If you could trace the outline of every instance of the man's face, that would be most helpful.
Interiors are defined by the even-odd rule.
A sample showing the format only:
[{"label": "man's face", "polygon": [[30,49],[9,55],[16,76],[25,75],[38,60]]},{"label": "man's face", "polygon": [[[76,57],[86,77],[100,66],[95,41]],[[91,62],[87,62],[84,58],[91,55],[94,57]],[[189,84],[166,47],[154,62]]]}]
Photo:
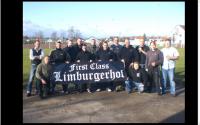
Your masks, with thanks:
[{"label": "man's face", "polygon": [[68,45],[67,43],[68,47],[70,47],[72,46],[72,41],[68,40]]},{"label": "man's face", "polygon": [[120,43],[118,42],[118,38],[114,38],[114,41],[112,41],[116,44]]},{"label": "man's face", "polygon": [[153,51],[156,47],[152,42],[150,45],[150,46]]},{"label": "man's face", "polygon": [[130,45],[130,41],[127,39],[125,39],[125,46],[129,46]]},{"label": "man's face", "polygon": [[95,45],[96,43],[95,39],[94,41],[93,39],[91,42],[92,45]]},{"label": "man's face", "polygon": [[139,69],[139,67],[138,63],[134,63],[134,69],[137,70]]},{"label": "man's face", "polygon": [[47,64],[49,63],[49,57],[46,56],[44,59],[44,63]]},{"label": "man's face", "polygon": [[77,39],[77,44],[80,45],[81,45],[81,39]]},{"label": "man's face", "polygon": [[165,46],[166,48],[170,47],[170,43],[167,39],[167,41],[165,41]]},{"label": "man's face", "polygon": [[82,49],[85,53],[86,49],[86,46],[82,46]]},{"label": "man's face", "polygon": [[39,48],[40,46],[40,42],[35,42],[34,46],[35,44],[35,48]]},{"label": "man's face", "polygon": [[144,46],[144,40],[142,39],[140,39],[140,46]]},{"label": "man's face", "polygon": [[106,50],[107,50],[108,46],[108,44],[107,43],[103,43],[103,49]]},{"label": "man's face", "polygon": [[56,48],[59,48],[57,49],[61,48],[61,43],[56,42]]}]

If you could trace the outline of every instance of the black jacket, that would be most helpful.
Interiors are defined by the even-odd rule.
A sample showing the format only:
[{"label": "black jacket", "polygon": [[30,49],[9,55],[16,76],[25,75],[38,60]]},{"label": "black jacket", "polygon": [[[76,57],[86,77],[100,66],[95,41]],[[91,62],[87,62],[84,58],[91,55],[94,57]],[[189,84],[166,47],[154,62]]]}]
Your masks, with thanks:
[{"label": "black jacket", "polygon": [[65,63],[65,61],[69,61],[69,63],[71,59],[70,58],[69,54],[62,50],[63,49],[57,49],[57,48],[51,52],[50,57],[50,62],[54,64]]},{"label": "black jacket", "polygon": [[73,46],[74,48],[74,52],[75,58],[76,60],[76,56],[78,55],[78,53],[82,51],[82,45],[79,45],[77,44]]},{"label": "black jacket", "polygon": [[135,48],[134,48],[130,45],[127,49],[124,45],[122,48],[119,53],[119,57],[121,59],[119,60],[124,59],[126,64],[130,64],[131,62],[138,61],[138,54]]},{"label": "black jacket", "polygon": [[114,61],[118,60],[116,59],[116,55],[110,50],[109,51],[109,47],[107,50],[99,49],[96,54],[96,59],[99,60],[105,61],[109,61],[109,59],[113,59],[113,61]]},{"label": "black jacket", "polygon": [[83,51],[79,52],[76,58],[76,60],[80,60],[80,62],[90,62],[88,61],[92,60],[92,54],[90,52],[86,51],[84,51],[86,52]]},{"label": "black jacket", "polygon": [[[148,50],[146,57],[145,68],[149,70],[155,70],[153,69],[158,70],[159,70],[159,69],[163,62],[164,58],[162,52],[158,49],[156,47],[155,51],[150,50],[149,52]],[[155,62],[155,67],[154,67],[150,64],[153,62]]]},{"label": "black jacket", "polygon": [[144,69],[140,68],[141,69],[136,70],[131,67],[129,67],[129,75],[130,79],[134,81],[135,82],[141,82],[145,84],[147,83],[148,78],[146,73]]},{"label": "black jacket", "polygon": [[71,62],[75,62],[76,58],[76,50],[74,46],[70,46],[72,47],[66,47],[62,50],[66,51],[64,52],[67,53],[70,55],[71,61]]},{"label": "black jacket", "polygon": [[[146,55],[144,53],[140,52],[139,51],[140,46],[137,46],[136,49],[138,53],[139,61],[140,64],[145,64],[146,59]],[[145,46],[141,47],[143,51],[148,52],[150,50],[148,46],[144,45]]]}]

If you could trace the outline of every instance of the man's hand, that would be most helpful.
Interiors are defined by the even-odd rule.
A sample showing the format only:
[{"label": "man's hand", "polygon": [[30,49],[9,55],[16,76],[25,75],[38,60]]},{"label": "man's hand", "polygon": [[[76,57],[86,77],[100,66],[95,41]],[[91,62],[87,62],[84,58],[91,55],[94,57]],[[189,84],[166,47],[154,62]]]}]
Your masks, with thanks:
[{"label": "man's hand", "polygon": [[35,56],[35,59],[40,59],[40,56]]},{"label": "man's hand", "polygon": [[100,61],[102,60],[97,60]]},{"label": "man's hand", "polygon": [[123,58],[122,60],[120,61],[124,63],[125,62]]},{"label": "man's hand", "polygon": [[69,61],[65,61],[65,63],[69,64]]},{"label": "man's hand", "polygon": [[155,62],[153,62],[150,64],[154,67],[155,66]]},{"label": "man's hand", "polygon": [[89,61],[92,62],[92,60]]},{"label": "man's hand", "polygon": [[143,51],[141,47],[139,47],[138,51],[139,49],[139,52],[142,52]]},{"label": "man's hand", "polygon": [[109,61],[114,61],[111,59],[109,59]]},{"label": "man's hand", "polygon": [[42,79],[41,78],[42,84],[46,84],[46,81]]},{"label": "man's hand", "polygon": [[80,61],[81,60],[77,60],[78,64]]}]

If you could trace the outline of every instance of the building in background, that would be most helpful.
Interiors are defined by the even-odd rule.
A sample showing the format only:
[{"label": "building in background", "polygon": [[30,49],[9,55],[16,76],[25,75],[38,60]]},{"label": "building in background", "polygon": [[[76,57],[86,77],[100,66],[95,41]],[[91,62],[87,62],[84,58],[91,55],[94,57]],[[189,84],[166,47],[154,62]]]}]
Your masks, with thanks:
[{"label": "building in background", "polygon": [[173,28],[175,29],[172,29],[171,35],[172,41],[172,45],[176,45],[174,46],[179,47],[184,48],[185,46],[185,26],[183,25],[177,25]]}]

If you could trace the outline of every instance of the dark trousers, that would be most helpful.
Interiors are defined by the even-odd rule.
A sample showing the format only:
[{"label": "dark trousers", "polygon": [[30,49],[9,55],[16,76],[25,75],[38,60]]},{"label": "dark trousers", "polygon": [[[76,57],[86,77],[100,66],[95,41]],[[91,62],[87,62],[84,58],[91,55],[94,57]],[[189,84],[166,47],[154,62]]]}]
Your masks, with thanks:
[{"label": "dark trousers", "polygon": [[87,89],[91,89],[89,90],[93,91],[95,90],[95,83],[87,83]]},{"label": "dark trousers", "polygon": [[116,86],[112,83],[114,82],[100,82],[96,83],[93,84],[95,84],[95,88],[96,90],[99,89],[105,90],[106,88],[110,88],[112,91],[115,87]]},{"label": "dark trousers", "polygon": [[42,98],[46,98],[48,94],[50,94],[51,87],[50,80],[45,80],[46,82],[46,84],[42,84],[41,80],[40,80],[36,78],[36,83],[39,89],[39,96]]},{"label": "dark trousers", "polygon": [[147,83],[147,89],[150,93],[152,90],[152,89],[154,86],[155,84],[156,90],[157,93],[161,93],[162,91],[162,87],[160,81],[160,75],[161,77],[159,68],[154,68],[156,69],[152,69],[148,70],[147,74],[148,72],[148,79],[149,79]]},{"label": "dark trousers", "polygon": [[79,93],[80,92],[84,92],[86,90],[87,86],[87,84],[85,83],[78,83],[77,85]]}]

